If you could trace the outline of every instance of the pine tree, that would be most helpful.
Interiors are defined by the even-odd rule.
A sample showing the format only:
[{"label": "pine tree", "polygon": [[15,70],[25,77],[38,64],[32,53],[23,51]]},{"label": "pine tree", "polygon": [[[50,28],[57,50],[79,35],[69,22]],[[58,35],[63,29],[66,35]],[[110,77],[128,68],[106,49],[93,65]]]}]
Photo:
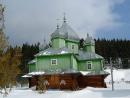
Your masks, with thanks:
[{"label": "pine tree", "polygon": [[27,43],[26,43],[22,45],[22,62],[20,67],[22,71],[22,73],[25,73],[23,74],[28,73],[28,65],[27,67],[28,62],[32,60],[33,58],[34,60],[34,55],[39,52],[39,43],[38,43],[34,45],[32,45],[34,44],[30,45]]}]

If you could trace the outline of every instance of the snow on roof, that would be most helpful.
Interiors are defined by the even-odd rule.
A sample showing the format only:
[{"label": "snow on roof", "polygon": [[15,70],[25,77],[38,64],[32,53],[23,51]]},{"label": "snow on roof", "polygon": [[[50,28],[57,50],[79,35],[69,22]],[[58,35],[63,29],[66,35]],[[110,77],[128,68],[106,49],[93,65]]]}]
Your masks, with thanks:
[{"label": "snow on roof", "polygon": [[33,76],[27,74],[22,76],[24,78],[28,78]]},{"label": "snow on roof", "polygon": [[89,71],[81,71],[79,72],[83,75],[86,75],[91,72]]},{"label": "snow on roof", "polygon": [[29,60],[28,64],[32,64],[36,63],[36,59],[34,59],[30,61]]},{"label": "snow on roof", "polygon": [[71,50],[70,50],[66,47],[62,47],[64,48],[57,49],[49,48],[43,51],[42,51],[35,55],[36,56],[49,55],[61,54],[72,53]]},{"label": "snow on roof", "polygon": [[69,53],[67,51],[61,51],[61,54]]},{"label": "snow on roof", "polygon": [[52,52],[45,51],[44,53],[43,51],[43,55],[47,55],[51,53]]},{"label": "snow on roof", "polygon": [[42,75],[46,73],[44,72],[32,72],[28,73],[28,75]]},{"label": "snow on roof", "polygon": [[108,72],[101,70],[103,71],[81,71],[79,72],[83,75],[91,76],[92,75],[108,75],[109,73]]},{"label": "snow on roof", "polygon": [[[125,70],[121,69],[117,69],[119,70],[114,69],[113,72],[113,79],[115,82],[126,81],[130,81],[130,69],[126,69],[128,70],[124,69]],[[106,77],[105,82],[111,82],[111,75],[110,75]],[[110,73],[110,69],[105,70]]]},{"label": "snow on roof", "polygon": [[42,75],[46,73],[44,72],[31,72],[27,74],[22,76],[24,78],[28,78],[33,76],[34,75]]}]

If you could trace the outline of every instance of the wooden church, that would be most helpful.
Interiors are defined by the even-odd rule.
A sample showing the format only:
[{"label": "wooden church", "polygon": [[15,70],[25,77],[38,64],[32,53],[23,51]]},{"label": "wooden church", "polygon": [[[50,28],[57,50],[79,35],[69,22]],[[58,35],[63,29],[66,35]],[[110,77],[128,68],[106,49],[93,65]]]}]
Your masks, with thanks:
[{"label": "wooden church", "polygon": [[80,89],[84,88],[88,86],[97,87],[106,87],[104,80],[108,73],[103,70],[103,57],[95,53],[95,42],[88,34],[83,44],[83,48],[79,48],[80,39],[79,37],[74,30],[70,27],[66,21],[65,16],[61,27],[57,26],[56,30],[51,34],[51,42],[52,46],[47,49],[41,51],[37,54],[35,55],[35,59],[31,61],[28,63],[29,67],[29,73],[22,77],[27,77],[29,80],[29,88],[38,84],[38,77],[41,76],[45,78],[45,84],[48,89],[66,89],[73,90]]}]

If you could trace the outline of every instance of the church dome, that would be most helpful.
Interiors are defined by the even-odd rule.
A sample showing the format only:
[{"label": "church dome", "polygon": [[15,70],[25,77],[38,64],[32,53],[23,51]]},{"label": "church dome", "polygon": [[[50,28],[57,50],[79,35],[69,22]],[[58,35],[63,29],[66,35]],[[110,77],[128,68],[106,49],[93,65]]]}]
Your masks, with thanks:
[{"label": "church dome", "polygon": [[78,35],[76,33],[66,22],[67,21],[64,21],[61,27],[56,29],[54,32],[55,33],[52,33],[51,37],[53,38],[51,39],[58,37],[72,40],[79,40],[80,39]]},{"label": "church dome", "polygon": [[90,34],[87,34],[87,38],[85,39],[85,43],[88,44],[95,44],[95,43],[94,39],[90,36],[88,35]]}]

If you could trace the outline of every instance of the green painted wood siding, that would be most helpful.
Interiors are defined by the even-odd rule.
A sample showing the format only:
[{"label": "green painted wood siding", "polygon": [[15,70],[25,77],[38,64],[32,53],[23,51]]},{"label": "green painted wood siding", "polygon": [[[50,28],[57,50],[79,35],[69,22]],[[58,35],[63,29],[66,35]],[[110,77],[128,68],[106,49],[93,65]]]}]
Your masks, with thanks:
[{"label": "green painted wood siding", "polygon": [[102,66],[103,68],[102,64],[103,65],[101,61],[102,60],[97,59],[99,60],[92,60],[92,69],[91,70],[87,68],[87,62],[89,61],[82,61],[78,62],[78,70],[81,71],[99,71],[103,69]]},{"label": "green painted wood siding", "polygon": [[36,64],[34,63],[32,64],[27,65],[29,66],[29,72],[37,71],[36,70]]},{"label": "green painted wood siding", "polygon": [[[37,59],[37,67],[38,71],[49,71],[58,69],[61,70],[59,69],[64,70],[68,70],[72,68],[73,68],[71,59],[71,55],[55,55],[51,56],[47,56],[39,57]],[[57,59],[57,65],[51,65],[51,59]]]},{"label": "green painted wood siding", "polygon": [[[77,54],[78,52],[79,46],[78,48],[78,43],[73,42],[69,41],[66,41],[66,47],[68,47],[72,52]],[[72,49],[72,44],[74,47],[74,49]]]},{"label": "green painted wood siding", "polygon": [[84,48],[85,51],[88,52],[95,52],[95,45],[86,45]]},{"label": "green painted wood siding", "polygon": [[52,40],[52,47],[56,49],[58,49],[64,47],[65,47],[65,40],[60,38],[56,38]]},{"label": "green painted wood siding", "polygon": [[73,68],[74,70],[78,70],[76,58],[72,55],[71,54],[71,59]]}]

